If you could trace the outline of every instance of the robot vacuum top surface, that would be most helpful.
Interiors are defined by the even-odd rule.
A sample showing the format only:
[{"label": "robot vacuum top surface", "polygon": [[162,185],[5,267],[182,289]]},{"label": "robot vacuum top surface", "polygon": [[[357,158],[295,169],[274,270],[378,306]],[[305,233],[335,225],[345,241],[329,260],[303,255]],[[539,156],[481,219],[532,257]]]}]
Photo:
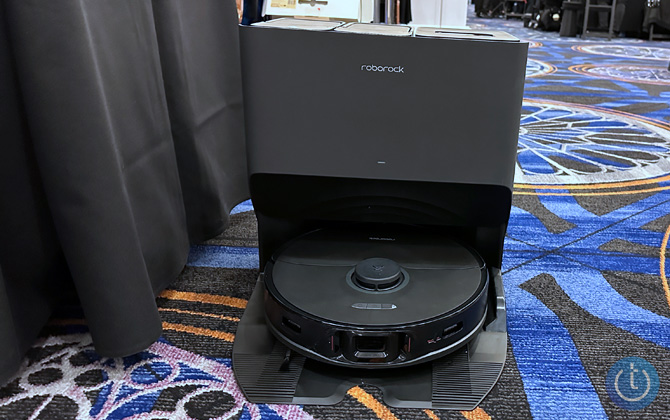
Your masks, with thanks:
[{"label": "robot vacuum top surface", "polygon": [[418,323],[456,312],[465,307],[479,295],[487,280],[487,271],[483,261],[475,252],[456,242],[442,236],[423,231],[385,234],[367,230],[320,230],[305,235],[291,242],[274,258],[270,274],[266,269],[266,280],[290,305],[312,317],[332,322],[373,327]]}]

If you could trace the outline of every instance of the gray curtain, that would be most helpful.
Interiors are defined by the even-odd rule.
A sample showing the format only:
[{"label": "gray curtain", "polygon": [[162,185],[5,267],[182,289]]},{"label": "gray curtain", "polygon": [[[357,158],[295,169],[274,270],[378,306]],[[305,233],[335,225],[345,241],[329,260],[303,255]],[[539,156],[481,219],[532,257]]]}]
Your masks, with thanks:
[{"label": "gray curtain", "polygon": [[235,0],[0,0],[0,384],[11,376],[64,293],[74,288],[83,308],[98,353],[112,357],[134,354],[150,345],[161,334],[161,325],[154,296],[176,278],[186,261],[190,244],[219,234],[227,225],[229,209],[247,196],[237,17]]}]

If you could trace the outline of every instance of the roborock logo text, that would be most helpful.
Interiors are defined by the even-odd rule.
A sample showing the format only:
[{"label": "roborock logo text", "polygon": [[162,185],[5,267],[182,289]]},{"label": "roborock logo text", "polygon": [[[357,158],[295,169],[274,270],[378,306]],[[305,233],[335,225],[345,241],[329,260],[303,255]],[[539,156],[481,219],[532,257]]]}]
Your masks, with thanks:
[{"label": "roborock logo text", "polygon": [[404,67],[400,66],[380,66],[367,64],[361,65],[361,71],[376,72],[400,73],[404,73]]}]

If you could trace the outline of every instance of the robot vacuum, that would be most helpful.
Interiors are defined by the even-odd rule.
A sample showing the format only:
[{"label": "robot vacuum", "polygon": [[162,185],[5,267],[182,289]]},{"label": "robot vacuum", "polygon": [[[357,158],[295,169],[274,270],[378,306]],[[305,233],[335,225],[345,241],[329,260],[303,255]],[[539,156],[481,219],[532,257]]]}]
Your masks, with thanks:
[{"label": "robot vacuum", "polygon": [[473,410],[494,386],[503,369],[507,351],[506,315],[501,273],[502,247],[510,214],[527,49],[527,44],[503,32],[283,19],[240,28],[247,157],[251,197],[258,222],[260,275],[236,332],[232,362],[238,384],[250,402],[269,404],[337,404],[352,386],[369,385],[380,389],[386,404],[397,407]]},{"label": "robot vacuum", "polygon": [[419,228],[403,228],[356,227],[348,229],[321,229],[303,235],[281,248],[265,266],[265,306],[269,328],[284,345],[316,360],[337,365],[372,369],[405,366],[435,359],[456,349],[482,329],[487,313],[489,274],[485,263],[475,250],[441,235]]}]

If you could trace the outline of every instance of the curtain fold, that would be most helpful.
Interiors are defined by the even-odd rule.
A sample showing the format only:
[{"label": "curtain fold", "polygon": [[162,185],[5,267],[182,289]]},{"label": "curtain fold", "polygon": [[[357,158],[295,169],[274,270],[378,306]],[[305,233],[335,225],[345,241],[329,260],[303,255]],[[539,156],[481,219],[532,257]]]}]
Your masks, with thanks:
[{"label": "curtain fold", "polygon": [[69,277],[48,207],[35,157],[16,77],[15,66],[7,33],[4,4],[0,4],[0,210],[0,384],[13,373],[21,361],[22,356],[49,317],[54,301],[58,298],[60,290],[66,287]]},{"label": "curtain fold", "polygon": [[[233,0],[170,1],[130,0],[60,0],[52,3],[39,0],[1,0],[3,14],[0,47],[3,95],[16,100],[3,103],[2,130],[1,159],[14,162],[10,167],[1,169],[0,190],[3,194],[0,217],[0,264],[5,281],[0,283],[0,353],[5,359],[0,367],[0,383],[16,364],[15,355],[24,353],[49,315],[61,289],[72,282],[81,303],[98,353],[115,358],[143,350],[161,335],[161,325],[154,296],[178,276],[188,257],[189,239],[200,242],[224,230],[230,208],[247,196],[239,57],[235,5]],[[42,269],[26,269],[27,260]],[[10,170],[17,174],[12,180],[4,177]],[[33,228],[16,229],[21,223]]]},{"label": "curtain fold", "polygon": [[229,41],[238,37],[236,5],[234,1],[202,1],[196,7],[191,3],[180,0],[153,0],[153,7],[167,100],[191,242],[199,242],[221,232],[227,223],[219,215],[227,215],[231,209],[230,204],[240,201],[248,195],[246,183],[238,182],[246,177],[246,165],[239,165],[240,157],[245,155],[244,143],[221,141],[228,138],[244,138],[243,126],[236,122],[243,121],[243,110],[239,43]]},{"label": "curtain fold", "polygon": [[3,356],[0,362],[0,381],[12,375],[21,361],[22,354],[23,350],[20,345],[17,336],[14,323],[14,319],[11,311],[9,298],[7,288],[5,284],[1,268],[0,271],[0,336],[8,338],[0,346],[0,350]]}]

